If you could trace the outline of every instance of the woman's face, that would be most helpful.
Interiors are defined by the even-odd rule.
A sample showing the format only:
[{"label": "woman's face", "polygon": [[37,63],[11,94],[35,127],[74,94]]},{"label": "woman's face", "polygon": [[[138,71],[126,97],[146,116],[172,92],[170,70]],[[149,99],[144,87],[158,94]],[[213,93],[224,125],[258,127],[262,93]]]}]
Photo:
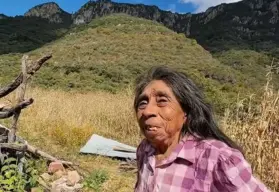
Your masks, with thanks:
[{"label": "woman's face", "polygon": [[160,80],[154,80],[148,84],[139,97],[137,109],[137,119],[140,127],[145,136],[154,146],[167,145],[171,144],[174,140],[179,138],[181,130],[183,125],[186,120],[186,116],[175,96],[172,90],[164,81]]}]

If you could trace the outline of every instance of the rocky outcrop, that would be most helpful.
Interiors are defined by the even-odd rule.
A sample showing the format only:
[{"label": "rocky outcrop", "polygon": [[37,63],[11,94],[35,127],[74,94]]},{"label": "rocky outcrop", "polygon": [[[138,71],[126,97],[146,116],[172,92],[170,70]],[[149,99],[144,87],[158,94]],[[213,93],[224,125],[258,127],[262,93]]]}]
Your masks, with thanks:
[{"label": "rocky outcrop", "polygon": [[[155,6],[149,6],[140,4],[116,3],[109,0],[98,0],[88,2],[77,12],[73,16],[73,24],[82,24],[90,22],[94,18],[114,13],[124,13],[129,15],[157,21],[169,28],[180,33],[184,33],[189,37],[197,39],[198,42],[206,48],[214,51],[215,48],[222,49],[226,49],[241,45],[246,48],[250,47],[262,49],[264,47],[261,47],[262,42],[269,44],[268,41],[279,45],[279,25],[278,4],[279,0],[245,0],[240,2],[229,4],[223,4],[210,8],[205,12],[197,14],[183,14],[173,13],[169,11],[164,11]],[[226,47],[221,45],[226,41]],[[260,45],[257,41],[261,41]]]},{"label": "rocky outcrop", "polygon": [[193,26],[194,20],[191,21],[192,25],[192,29],[190,35],[190,37],[197,39],[199,43],[213,51],[217,51],[234,48],[237,49],[243,49],[270,50],[279,45],[279,30],[278,10],[279,0],[245,0],[240,2],[231,4],[223,4],[213,8],[210,14],[215,17],[208,18],[204,16],[209,14],[206,12],[192,16],[199,22]]},{"label": "rocky outcrop", "polygon": [[29,17],[38,17],[42,18],[47,19],[51,22],[56,23],[67,23],[67,24],[72,22],[71,19],[71,14],[68,13],[61,9],[56,3],[52,2],[48,3],[45,3],[34,7],[27,11],[24,15],[24,16]]},{"label": "rocky outcrop", "polygon": [[160,10],[158,7],[154,6],[149,6],[141,4],[136,4],[118,3],[112,2],[109,0],[100,0],[96,1],[91,1],[85,4],[78,12],[73,15],[73,24],[82,24],[90,22],[92,19],[106,15],[116,13],[122,13],[137,17],[146,18],[144,19],[154,20],[159,22],[162,23],[168,27],[173,28],[175,27],[175,23],[185,17],[186,18],[188,18],[184,16],[182,17],[177,16],[180,14],[173,14],[172,12]]}]

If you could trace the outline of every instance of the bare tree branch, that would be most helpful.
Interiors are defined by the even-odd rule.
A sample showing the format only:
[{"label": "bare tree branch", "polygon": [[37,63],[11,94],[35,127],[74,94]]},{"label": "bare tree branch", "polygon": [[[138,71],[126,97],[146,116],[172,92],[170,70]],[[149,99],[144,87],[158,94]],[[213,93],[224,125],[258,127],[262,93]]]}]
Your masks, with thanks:
[{"label": "bare tree branch", "polygon": [[52,55],[50,54],[47,55],[39,59],[35,62],[33,62],[31,66],[26,66],[28,67],[27,70],[27,74],[33,75],[34,73],[40,69],[43,63],[44,63],[52,57]]},{"label": "bare tree branch", "polygon": [[15,107],[7,108],[0,109],[0,119],[3,119],[8,118],[12,116],[16,113],[16,111],[23,109],[32,104],[34,100],[31,98],[29,99],[24,101],[16,105]]},{"label": "bare tree branch", "polygon": [[0,98],[4,97],[15,90],[21,83],[22,81],[22,73],[20,73],[17,78],[5,87],[1,88],[0,91]]},{"label": "bare tree branch", "polygon": [[[22,71],[17,77],[16,79],[6,86],[2,88],[0,88],[0,98],[4,97],[13,91],[21,84],[23,80],[23,76]],[[33,62],[31,66],[27,66],[27,74],[32,75],[37,71],[39,70],[43,63],[44,63],[52,57],[52,55],[50,54],[47,55],[41,58],[35,62]]]}]

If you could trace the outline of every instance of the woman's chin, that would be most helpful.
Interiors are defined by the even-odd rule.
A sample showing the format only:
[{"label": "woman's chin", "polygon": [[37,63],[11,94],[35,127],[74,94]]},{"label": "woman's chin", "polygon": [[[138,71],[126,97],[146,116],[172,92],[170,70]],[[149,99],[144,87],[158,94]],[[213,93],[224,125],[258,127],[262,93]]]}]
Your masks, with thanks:
[{"label": "woman's chin", "polygon": [[145,131],[145,136],[149,142],[154,143],[160,144],[161,143],[165,140],[165,137],[157,131]]},{"label": "woman's chin", "polygon": [[159,136],[160,135],[158,131],[159,130],[145,130],[144,133],[147,138],[154,138]]}]

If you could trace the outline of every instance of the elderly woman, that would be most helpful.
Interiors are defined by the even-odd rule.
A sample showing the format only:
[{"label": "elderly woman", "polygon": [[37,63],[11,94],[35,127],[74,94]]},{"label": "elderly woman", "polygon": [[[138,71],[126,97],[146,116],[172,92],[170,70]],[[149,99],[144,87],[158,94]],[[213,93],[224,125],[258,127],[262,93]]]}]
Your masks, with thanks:
[{"label": "elderly woman", "polygon": [[137,82],[134,104],[139,125],[142,132],[145,137],[137,149],[138,175],[137,182],[135,188],[135,192],[180,192],[184,191],[207,192],[211,191],[214,192],[264,192],[269,190],[262,183],[253,176],[250,166],[242,154],[238,146],[219,129],[213,117],[213,114],[209,106],[205,102],[201,93],[194,83],[183,74],[164,67],[154,67],[145,75],[140,77]]}]

